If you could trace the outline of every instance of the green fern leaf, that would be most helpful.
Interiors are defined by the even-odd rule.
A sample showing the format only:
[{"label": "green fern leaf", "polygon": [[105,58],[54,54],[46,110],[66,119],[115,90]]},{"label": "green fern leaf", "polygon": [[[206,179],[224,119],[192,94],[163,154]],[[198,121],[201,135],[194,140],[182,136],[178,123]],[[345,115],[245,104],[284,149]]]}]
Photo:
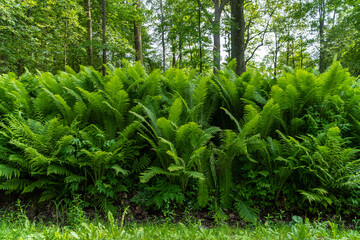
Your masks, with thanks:
[{"label": "green fern leaf", "polygon": [[4,177],[8,180],[13,178],[17,178],[20,177],[20,170],[10,166],[2,164],[0,164],[0,177]]},{"label": "green fern leaf", "polygon": [[203,180],[199,179],[198,184],[198,193],[197,197],[199,206],[201,207],[205,207],[208,203],[209,195],[208,191],[208,187],[205,180]]},{"label": "green fern leaf", "polygon": [[235,204],[235,208],[240,216],[241,217],[245,219],[246,221],[254,223],[257,219],[257,216],[253,210],[246,204],[241,200],[239,199],[237,199]]},{"label": "green fern leaf", "polygon": [[143,173],[141,173],[140,180],[140,182],[145,183],[146,183],[152,178],[157,175],[161,174],[166,175],[171,175],[170,173],[166,171],[161,168],[155,166],[151,166],[153,167],[148,168],[148,170]]},{"label": "green fern leaf", "polygon": [[65,183],[81,183],[81,182],[86,180],[87,179],[83,176],[81,176],[73,174],[68,176],[64,179]]},{"label": "green fern leaf", "polygon": [[59,196],[59,192],[58,192],[51,190],[45,190],[41,195],[40,200],[39,198],[39,202],[45,202],[55,198]]},{"label": "green fern leaf", "polygon": [[126,176],[130,173],[128,171],[120,167],[119,165],[115,164],[111,167],[111,168],[115,170],[117,176],[119,173],[120,173],[125,176]]},{"label": "green fern leaf", "polygon": [[170,106],[169,115],[169,120],[173,122],[174,124],[178,125],[180,121],[180,117],[182,113],[182,102],[181,98],[176,98],[171,107]]},{"label": "green fern leaf", "polygon": [[65,167],[60,166],[56,165],[50,165],[49,167],[48,165],[47,171],[47,175],[50,175],[54,174],[68,176],[70,174],[69,170]]},{"label": "green fern leaf", "polygon": [[184,170],[184,167],[182,166],[172,164],[167,168],[169,172],[174,172]]}]

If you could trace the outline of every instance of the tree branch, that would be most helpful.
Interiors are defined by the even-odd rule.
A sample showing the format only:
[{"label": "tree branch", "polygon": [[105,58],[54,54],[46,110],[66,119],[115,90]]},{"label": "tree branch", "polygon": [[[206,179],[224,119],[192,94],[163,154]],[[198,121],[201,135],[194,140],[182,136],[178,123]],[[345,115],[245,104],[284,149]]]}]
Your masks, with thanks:
[{"label": "tree branch", "polygon": [[[265,35],[267,32],[267,30],[270,24],[271,18],[272,20],[272,15],[274,14],[275,10],[273,10],[270,15],[270,17],[264,30],[261,38],[261,43],[255,48],[250,56],[245,62],[247,64],[252,58],[257,50],[262,46],[263,46],[264,42]],[[250,27],[249,28],[250,30]],[[249,38],[249,35],[248,36]]]},{"label": "tree branch", "polygon": [[223,0],[220,5],[220,12],[224,9],[225,5],[231,0]]},{"label": "tree branch", "polygon": [[198,2],[201,8],[201,9],[206,17],[210,22],[213,26],[214,22],[214,21],[211,16],[207,10],[203,5],[200,0]]},{"label": "tree branch", "polygon": [[244,44],[244,49],[245,51],[247,47],[250,40],[250,24],[251,26],[252,19],[250,19],[248,24],[247,27],[247,38]]}]

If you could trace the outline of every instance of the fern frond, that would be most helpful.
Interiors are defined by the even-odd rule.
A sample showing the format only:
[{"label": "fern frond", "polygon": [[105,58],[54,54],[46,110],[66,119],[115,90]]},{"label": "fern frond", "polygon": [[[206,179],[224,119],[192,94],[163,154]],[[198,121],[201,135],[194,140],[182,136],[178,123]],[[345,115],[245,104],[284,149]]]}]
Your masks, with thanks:
[{"label": "fern frond", "polygon": [[120,173],[125,176],[126,176],[130,173],[128,171],[122,168],[117,164],[114,164],[111,168],[115,170],[117,176],[119,173]]},{"label": "fern frond", "polygon": [[2,164],[0,164],[0,177],[4,177],[8,180],[13,178],[17,178],[20,177],[20,170],[10,166]]},{"label": "fern frond", "polygon": [[169,110],[169,115],[168,119],[174,123],[176,125],[178,125],[180,121],[180,117],[182,113],[182,100],[180,98],[176,98]]},{"label": "fern frond", "polygon": [[173,164],[169,164],[171,165],[167,168],[169,172],[176,172],[177,171],[184,170],[184,166],[175,165]]},{"label": "fern frond", "polygon": [[208,187],[205,180],[199,179],[198,182],[198,196],[197,194],[198,205],[201,207],[205,207],[208,203],[209,195],[208,191]]},{"label": "fern frond", "polygon": [[48,166],[47,171],[47,175],[51,175],[54,174],[67,176],[71,173],[70,172],[66,167],[55,165],[51,164],[53,165]]},{"label": "fern frond", "polygon": [[239,122],[227,109],[223,108],[220,109],[224,110],[227,115],[233,120],[237,127],[238,132],[241,133],[242,131],[242,129]]},{"label": "fern frond", "polygon": [[246,221],[254,223],[257,219],[257,215],[253,210],[252,208],[251,208],[244,202],[240,199],[236,199],[236,201],[234,205],[237,212],[240,216],[241,217]]},{"label": "fern frond", "polygon": [[45,186],[43,185],[47,185],[52,183],[52,182],[48,180],[50,179],[40,179],[28,185],[23,189],[22,193],[28,193],[33,192],[36,188],[41,189]]},{"label": "fern frond", "polygon": [[66,183],[81,183],[82,181],[86,181],[86,178],[84,176],[80,176],[75,174],[72,174],[68,176],[64,179],[65,184]]},{"label": "fern frond", "polygon": [[262,137],[265,137],[269,135],[270,131],[274,126],[273,126],[280,118],[281,120],[280,112],[280,108],[278,104],[274,103],[274,99],[270,99],[263,108],[263,109],[260,114],[259,124],[258,128],[260,132]]},{"label": "fern frond", "polygon": [[184,171],[184,174],[188,176],[189,177],[203,181],[207,180],[206,179],[203,173],[202,173],[195,171]]},{"label": "fern frond", "polygon": [[45,190],[41,195],[40,200],[39,198],[39,202],[45,202],[55,198],[59,196],[59,192],[58,192],[51,190]]},{"label": "fern frond", "polygon": [[147,168],[149,165],[151,161],[150,157],[147,155],[145,154],[140,157],[141,158],[136,158],[133,163],[132,168],[136,173],[137,173]]},{"label": "fern frond", "polygon": [[166,139],[174,139],[175,135],[175,128],[171,121],[167,119],[162,117],[162,118],[157,119],[157,124],[162,136]]},{"label": "fern frond", "polygon": [[171,175],[170,173],[166,171],[159,167],[153,166],[149,168],[148,169],[148,170],[142,173],[141,174],[140,178],[140,182],[145,183],[146,183],[152,178],[157,175],[161,174],[169,176],[170,175]]},{"label": "fern frond", "polygon": [[16,191],[21,190],[30,183],[30,181],[26,179],[13,178],[8,180],[7,180],[1,183],[0,184],[0,189],[7,191],[8,193]]}]

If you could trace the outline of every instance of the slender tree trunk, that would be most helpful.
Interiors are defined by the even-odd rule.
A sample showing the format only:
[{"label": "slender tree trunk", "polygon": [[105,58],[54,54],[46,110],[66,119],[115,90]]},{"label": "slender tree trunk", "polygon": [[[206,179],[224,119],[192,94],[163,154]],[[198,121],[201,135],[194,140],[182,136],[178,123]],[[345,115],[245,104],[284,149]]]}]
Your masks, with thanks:
[{"label": "slender tree trunk", "polygon": [[[143,58],[142,47],[141,30],[141,23],[137,21],[135,21],[134,24],[134,37],[135,53],[135,57],[136,61],[140,61],[141,64],[143,64]],[[137,2],[136,9],[139,10],[141,6],[141,4],[140,0],[137,0]]]},{"label": "slender tree trunk", "polygon": [[230,0],[231,10],[231,15],[232,19],[231,30],[231,58],[235,58],[237,62],[236,69],[236,74],[240,76],[244,72],[246,71],[245,54],[245,27],[244,4],[244,0]]},{"label": "slender tree trunk", "polygon": [[181,69],[182,65],[182,36],[180,32],[179,37],[179,69]]},{"label": "slender tree trunk", "polygon": [[292,50],[292,61],[293,69],[297,68],[296,67],[295,60],[295,42],[293,39]]},{"label": "slender tree trunk", "polygon": [[319,66],[319,70],[321,73],[325,71],[325,58],[324,39],[324,31],[325,13],[325,0],[321,0],[319,4],[319,31],[320,47]]},{"label": "slender tree trunk", "polygon": [[172,43],[172,67],[176,67],[176,54],[175,56],[176,52],[175,54],[176,49],[174,45],[174,43]]},{"label": "slender tree trunk", "polygon": [[221,8],[220,10],[220,7],[219,0],[213,0],[215,9],[213,25],[213,39],[214,43],[213,50],[213,59],[214,63],[213,72],[216,73],[220,68],[221,57],[220,55],[221,51],[220,32]]},{"label": "slender tree trunk", "polygon": [[89,65],[92,66],[93,66],[93,53],[92,36],[92,26],[91,9],[91,0],[85,0],[86,7],[88,20],[87,25],[89,46],[88,47],[88,57]]},{"label": "slender tree trunk", "polygon": [[103,76],[107,75],[106,74],[106,68],[105,66],[107,62],[106,48],[105,44],[106,46],[106,0],[102,0],[102,29],[103,35],[102,35],[103,53],[103,66],[102,68],[103,72]]},{"label": "slender tree trunk", "polygon": [[286,53],[286,65],[289,66],[289,62],[290,52],[290,48],[289,33],[288,36],[287,40]]},{"label": "slender tree trunk", "polygon": [[277,62],[278,58],[279,44],[279,38],[278,40],[277,36],[275,32],[275,44],[274,59],[274,73],[273,73],[276,78],[277,75]]},{"label": "slender tree trunk", "polygon": [[301,36],[300,39],[300,44],[301,42],[300,51],[300,67],[302,70],[303,66],[303,40]]},{"label": "slender tree trunk", "polygon": [[65,27],[64,32],[64,71],[66,70],[67,58],[67,39],[68,35],[67,30],[68,25],[67,12],[67,7],[65,2],[65,22],[64,29]]},{"label": "slender tree trunk", "polygon": [[202,55],[202,44],[201,27],[201,11],[200,0],[198,0],[198,29],[199,45],[199,62],[200,68],[200,72],[201,74],[203,70]]},{"label": "slender tree trunk", "polygon": [[164,14],[163,3],[162,1],[164,0],[160,0],[161,19],[161,34],[162,50],[162,58],[163,72],[165,72],[166,68],[166,60],[165,43],[165,38],[164,21]]},{"label": "slender tree trunk", "polygon": [[220,34],[220,30],[221,14],[225,6],[230,0],[222,0],[220,4],[220,0],[212,0],[214,5],[214,18],[209,18],[210,15],[204,6],[201,5],[201,1],[199,0],[198,1],[198,3],[200,7],[201,7],[212,26],[213,42],[213,71],[216,75],[217,72],[220,68],[221,59],[220,52],[221,54]]}]

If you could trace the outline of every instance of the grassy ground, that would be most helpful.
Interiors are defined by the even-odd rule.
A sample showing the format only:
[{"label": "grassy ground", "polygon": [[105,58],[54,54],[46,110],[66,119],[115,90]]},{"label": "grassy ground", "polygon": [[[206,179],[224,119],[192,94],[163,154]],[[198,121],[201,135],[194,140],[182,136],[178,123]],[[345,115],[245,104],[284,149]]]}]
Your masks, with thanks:
[{"label": "grassy ground", "polygon": [[223,224],[210,228],[203,227],[200,221],[189,223],[150,223],[144,224],[128,223],[124,224],[121,217],[117,220],[109,213],[107,221],[95,220],[90,221],[81,215],[73,215],[69,222],[65,227],[64,225],[36,222],[30,222],[22,211],[17,214],[6,213],[1,220],[0,227],[0,239],[49,239],[53,240],[58,239],[360,239],[360,232],[355,230],[349,230],[338,224],[330,221],[324,222],[317,222],[311,223],[307,220],[303,221],[299,216],[289,223],[280,222],[276,223],[269,221],[264,224],[250,226],[243,228]]}]

